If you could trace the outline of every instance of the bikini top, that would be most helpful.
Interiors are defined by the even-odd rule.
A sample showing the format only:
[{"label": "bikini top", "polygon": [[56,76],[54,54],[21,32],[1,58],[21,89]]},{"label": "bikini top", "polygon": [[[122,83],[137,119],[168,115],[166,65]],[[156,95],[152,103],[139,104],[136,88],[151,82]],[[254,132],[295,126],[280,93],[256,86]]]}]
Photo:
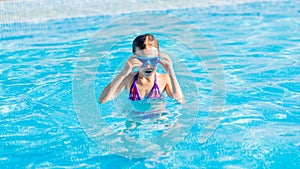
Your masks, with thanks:
[{"label": "bikini top", "polygon": [[[129,99],[133,101],[137,100],[141,100],[140,94],[138,90],[138,88],[136,82],[138,78],[138,73],[134,76],[134,80],[130,88],[129,97]],[[160,90],[156,82],[157,78],[155,72],[154,79],[154,84],[148,95],[144,98],[146,99],[151,98],[160,98],[161,96]]]}]

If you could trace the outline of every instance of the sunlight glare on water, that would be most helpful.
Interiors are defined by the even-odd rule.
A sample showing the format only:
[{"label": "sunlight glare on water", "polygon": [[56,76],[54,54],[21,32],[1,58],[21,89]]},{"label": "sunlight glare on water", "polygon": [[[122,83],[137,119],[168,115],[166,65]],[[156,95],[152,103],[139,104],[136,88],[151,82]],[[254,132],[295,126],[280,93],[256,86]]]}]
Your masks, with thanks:
[{"label": "sunlight glare on water", "polygon": [[[198,98],[198,110],[193,119],[186,119],[194,122],[186,136],[168,152],[164,152],[152,157],[140,158],[128,158],[113,154],[99,147],[86,133],[78,119],[74,106],[72,91],[73,76],[80,53],[85,53],[86,45],[93,36],[106,25],[119,17],[119,15],[112,15],[54,19],[31,23],[27,22],[5,23],[1,20],[0,65],[0,166],[6,168],[153,168],[300,168],[300,114],[299,94],[300,68],[300,40],[299,1],[286,1],[246,3],[232,6],[211,6],[157,11],[147,13],[166,14],[175,16],[197,27],[213,46],[223,66],[226,84],[226,101],[221,120],[213,134],[205,142],[199,143],[199,136],[210,120],[214,120],[209,111],[209,107],[213,99],[212,82],[203,60],[193,56],[193,51],[179,41],[168,37],[187,34],[186,25],[179,23],[173,33],[157,34],[162,49],[175,58],[176,62],[185,66],[176,68],[178,78],[187,97]],[[111,50],[106,52],[108,59],[103,59],[96,72],[86,72],[95,76],[94,95],[98,97],[102,89],[120,70],[125,58],[130,56],[132,35],[125,37],[110,37],[119,40]],[[185,111],[176,111],[167,97],[168,111],[176,113],[167,115],[167,125],[156,125],[157,131],[149,130],[154,126],[151,119],[142,120],[145,124],[143,130],[125,131],[123,135],[139,140],[153,138],[160,135],[184,115]],[[127,114],[122,114],[115,100],[106,105],[99,105],[105,121],[111,130],[121,132],[126,126]],[[156,25],[148,25],[155,35]],[[199,44],[199,37],[195,36],[191,41]],[[122,32],[122,25],[118,25],[118,30]],[[166,25],[166,29],[172,29],[171,25]],[[193,92],[195,84],[198,92]]]}]

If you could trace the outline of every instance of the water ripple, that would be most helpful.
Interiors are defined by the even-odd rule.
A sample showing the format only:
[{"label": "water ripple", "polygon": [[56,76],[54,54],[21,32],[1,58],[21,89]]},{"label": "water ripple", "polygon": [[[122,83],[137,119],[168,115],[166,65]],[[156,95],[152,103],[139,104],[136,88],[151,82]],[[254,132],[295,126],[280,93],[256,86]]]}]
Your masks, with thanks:
[{"label": "water ripple", "polygon": [[[214,120],[207,117],[212,98],[211,79],[202,61],[173,39],[162,41],[161,47],[170,49],[180,62],[184,63],[193,75],[180,68],[176,69],[182,88],[192,90],[190,84],[194,82],[199,88],[197,93],[190,95],[200,99],[198,116],[194,119],[194,124],[187,136],[170,151],[150,158],[140,159],[131,159],[109,154],[99,149],[85,134],[79,123],[73,106],[72,87],[73,73],[79,53],[83,53],[83,47],[94,33],[114,17],[108,16],[100,16],[54,20],[32,24],[9,24],[1,25],[2,34],[0,45],[1,60],[0,65],[0,165],[10,168],[100,168],[169,168],[245,168],[275,168],[282,165],[288,168],[298,168],[300,164],[299,147],[300,123],[299,54],[299,12],[296,8],[298,2],[288,2],[258,3],[243,4],[237,7],[218,7],[171,10],[167,13],[183,18],[198,27],[215,48],[223,65],[226,82],[226,104],[222,120],[213,136],[204,143],[198,143],[198,138],[207,121]],[[111,52],[95,51],[95,55],[100,56],[104,54],[110,59],[104,59],[97,73],[87,70],[89,74],[108,82],[117,74],[110,70],[119,70],[119,65],[110,63],[124,64],[124,60],[130,53],[130,38],[116,36],[111,39],[120,39]],[[113,130],[123,129],[126,115],[108,111],[106,120]],[[166,27],[161,28],[154,25],[138,24],[143,28],[171,30],[169,36],[181,34],[191,30],[185,30],[186,22],[179,22],[170,29]],[[98,95],[105,84],[95,81],[95,95]],[[175,113],[168,118],[175,119],[181,114]],[[122,25],[115,25],[115,29],[121,31]],[[197,36],[193,42],[202,43]],[[185,55],[191,55],[190,60],[185,59]],[[165,130],[169,126],[162,126]]]}]

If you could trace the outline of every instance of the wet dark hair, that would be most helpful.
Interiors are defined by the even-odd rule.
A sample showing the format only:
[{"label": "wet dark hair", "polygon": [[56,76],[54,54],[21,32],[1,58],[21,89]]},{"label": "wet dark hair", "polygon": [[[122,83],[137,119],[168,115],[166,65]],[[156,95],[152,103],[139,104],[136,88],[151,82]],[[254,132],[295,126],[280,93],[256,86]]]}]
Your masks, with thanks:
[{"label": "wet dark hair", "polygon": [[143,34],[145,35],[140,35],[135,38],[132,44],[132,52],[135,53],[137,48],[141,49],[142,50],[146,48],[147,47],[156,47],[158,50],[159,52],[159,45],[158,41],[153,35],[149,34]]}]

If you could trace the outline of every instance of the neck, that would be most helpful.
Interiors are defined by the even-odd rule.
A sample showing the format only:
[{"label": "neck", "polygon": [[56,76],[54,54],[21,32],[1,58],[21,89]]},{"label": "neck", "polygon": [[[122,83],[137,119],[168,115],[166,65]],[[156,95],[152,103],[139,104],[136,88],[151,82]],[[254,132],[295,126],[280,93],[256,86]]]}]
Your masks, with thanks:
[{"label": "neck", "polygon": [[156,73],[157,72],[155,72],[150,75],[152,76],[147,77],[145,76],[141,73],[139,73],[138,78],[139,81],[142,82],[150,82],[154,81],[154,77]]}]

